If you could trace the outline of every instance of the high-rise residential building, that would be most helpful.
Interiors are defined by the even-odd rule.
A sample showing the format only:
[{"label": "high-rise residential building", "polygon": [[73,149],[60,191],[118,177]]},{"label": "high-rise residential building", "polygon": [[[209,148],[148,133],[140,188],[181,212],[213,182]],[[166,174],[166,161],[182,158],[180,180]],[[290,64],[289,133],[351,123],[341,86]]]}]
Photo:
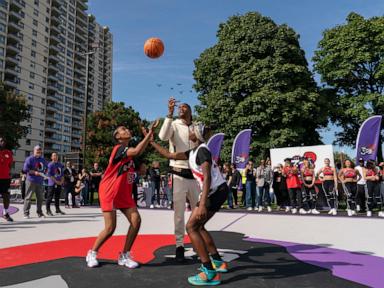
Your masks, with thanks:
[{"label": "high-rise residential building", "polygon": [[19,93],[26,96],[32,117],[28,123],[22,123],[29,127],[29,132],[25,139],[20,139],[20,148],[16,151],[15,160],[15,171],[20,171],[25,157],[29,155],[35,145],[42,145],[46,157],[52,152],[58,152],[61,156],[68,152],[80,152],[82,147],[82,141],[84,130],[84,120],[87,114],[101,109],[112,97],[112,35],[107,27],[98,24],[93,15],[88,15],[87,0],[0,0],[0,75],[6,86],[14,89]]}]

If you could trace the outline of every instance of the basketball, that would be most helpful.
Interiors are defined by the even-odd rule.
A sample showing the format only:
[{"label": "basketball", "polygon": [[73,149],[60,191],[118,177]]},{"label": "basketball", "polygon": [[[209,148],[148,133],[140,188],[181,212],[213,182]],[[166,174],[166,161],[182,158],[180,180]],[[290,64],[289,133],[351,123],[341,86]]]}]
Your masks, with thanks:
[{"label": "basketball", "polygon": [[153,58],[158,58],[163,54],[164,50],[164,45],[160,38],[150,38],[145,42],[144,47],[144,53],[150,58],[155,59]]}]

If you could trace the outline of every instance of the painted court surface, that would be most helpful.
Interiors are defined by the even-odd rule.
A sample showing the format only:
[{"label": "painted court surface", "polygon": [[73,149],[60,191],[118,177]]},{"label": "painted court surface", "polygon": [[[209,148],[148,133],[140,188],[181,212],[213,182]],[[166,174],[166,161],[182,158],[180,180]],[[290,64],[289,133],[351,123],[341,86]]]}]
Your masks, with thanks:
[{"label": "painted court surface", "polygon": [[[240,210],[233,213],[218,213],[207,226],[213,235],[221,253],[230,264],[230,272],[222,275],[223,287],[384,287],[384,219],[377,219],[318,216],[280,215],[248,213]],[[176,264],[174,260],[173,212],[169,210],[140,210],[142,217],[142,229],[133,249],[133,257],[143,265],[138,269],[132,270],[116,265],[117,256],[123,245],[123,238],[128,226],[124,216],[119,215],[115,236],[109,240],[99,253],[100,267],[91,269],[86,267],[84,257],[103,225],[100,210],[96,208],[66,209],[67,215],[50,217],[39,219],[33,214],[35,207],[32,208],[32,219],[23,220],[20,205],[13,205],[13,216],[16,222],[10,223],[0,222],[0,287],[30,288],[35,287],[155,287],[189,287],[186,278],[196,273],[199,263],[188,243],[185,264]]]}]

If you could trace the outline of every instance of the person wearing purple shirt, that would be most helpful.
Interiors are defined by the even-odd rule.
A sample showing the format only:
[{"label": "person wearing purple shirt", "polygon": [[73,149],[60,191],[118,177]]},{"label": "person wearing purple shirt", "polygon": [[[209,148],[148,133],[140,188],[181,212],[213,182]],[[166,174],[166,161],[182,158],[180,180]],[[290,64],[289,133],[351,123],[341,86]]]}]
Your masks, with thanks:
[{"label": "person wearing purple shirt", "polygon": [[64,167],[62,163],[58,162],[58,157],[57,153],[51,153],[51,161],[48,165],[48,190],[46,204],[47,215],[53,216],[50,207],[53,198],[54,196],[55,202],[56,214],[66,215],[60,209],[60,197],[64,180]]},{"label": "person wearing purple shirt", "polygon": [[24,218],[29,219],[30,217],[31,200],[33,192],[35,192],[37,205],[37,214],[39,218],[45,217],[42,211],[43,196],[44,190],[43,184],[44,178],[48,177],[44,174],[47,168],[47,164],[46,160],[42,156],[42,148],[38,145],[34,147],[33,155],[32,155],[25,159],[23,170],[27,175],[26,186],[26,193],[24,201]]}]

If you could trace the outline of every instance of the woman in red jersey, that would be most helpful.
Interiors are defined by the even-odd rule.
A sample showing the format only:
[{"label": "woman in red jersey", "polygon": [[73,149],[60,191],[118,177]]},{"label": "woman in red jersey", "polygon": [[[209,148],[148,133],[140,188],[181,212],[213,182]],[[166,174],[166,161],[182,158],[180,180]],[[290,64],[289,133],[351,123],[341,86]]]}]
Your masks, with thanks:
[{"label": "woman in red jersey", "polygon": [[375,162],[371,160],[367,161],[367,166],[365,170],[364,168],[363,174],[365,181],[366,179],[367,189],[367,216],[370,217],[372,216],[372,211],[375,205],[376,203],[376,205],[379,210],[379,216],[383,217],[382,216],[381,210],[382,206],[382,201],[380,193],[380,174],[379,170],[375,167]]},{"label": "woman in red jersey", "polygon": [[337,215],[336,192],[335,194],[337,187],[337,177],[336,170],[335,168],[330,166],[330,159],[325,157],[324,162],[325,166],[318,171],[317,175],[318,179],[322,182],[322,187],[327,200],[329,207],[330,205],[330,211],[327,213],[333,215]]},{"label": "woman in red jersey", "polygon": [[346,168],[342,168],[339,172],[339,178],[342,184],[343,189],[347,198],[347,210],[348,216],[351,216],[356,215],[356,202],[355,202],[357,191],[357,183],[361,178],[362,177],[357,169],[355,169],[353,163],[349,160],[348,159],[344,161],[344,167]]},{"label": "woman in red jersey", "polygon": [[158,120],[152,126],[142,141],[134,148],[127,146],[132,137],[130,130],[123,126],[120,126],[114,131],[113,136],[118,143],[113,149],[110,157],[108,166],[100,183],[99,194],[100,205],[104,216],[105,227],[98,236],[91,250],[89,250],[86,258],[87,266],[92,267],[98,266],[97,253],[100,248],[112,235],[116,227],[116,209],[119,209],[129,221],[130,225],[123,250],[120,254],[118,260],[118,265],[125,266],[129,268],[135,268],[139,266],[132,258],[130,254],[130,250],[138,233],[140,227],[141,219],[132,194],[132,187],[134,179],[134,165],[133,158],[143,152],[147,146],[153,134],[153,130],[158,126]]}]

